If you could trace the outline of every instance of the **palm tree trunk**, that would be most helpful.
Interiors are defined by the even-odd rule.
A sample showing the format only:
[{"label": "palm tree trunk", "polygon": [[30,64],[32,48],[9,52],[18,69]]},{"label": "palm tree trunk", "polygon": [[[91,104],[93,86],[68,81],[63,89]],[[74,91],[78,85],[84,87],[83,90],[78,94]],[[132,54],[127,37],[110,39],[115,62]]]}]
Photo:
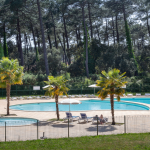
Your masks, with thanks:
[{"label": "palm tree trunk", "polygon": [[11,87],[7,82],[6,89],[7,101],[7,115],[9,115],[9,104],[10,92],[10,87]]},{"label": "palm tree trunk", "polygon": [[[112,125],[115,125],[114,110],[114,95],[112,93],[110,96],[111,109],[112,117]],[[113,91],[115,89],[110,90]]]},{"label": "palm tree trunk", "polygon": [[58,95],[55,95],[56,108],[57,118],[58,121],[59,119],[59,114],[58,101]]}]

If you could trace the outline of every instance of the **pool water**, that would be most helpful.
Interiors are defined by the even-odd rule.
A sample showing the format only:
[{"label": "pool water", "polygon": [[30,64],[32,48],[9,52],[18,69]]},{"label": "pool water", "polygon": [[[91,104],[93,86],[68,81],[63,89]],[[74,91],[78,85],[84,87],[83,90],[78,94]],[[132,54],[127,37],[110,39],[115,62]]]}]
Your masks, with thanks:
[{"label": "pool water", "polygon": [[[96,110],[110,110],[111,108],[110,100],[103,100],[105,101],[98,100],[94,100],[90,99],[92,100],[80,101],[83,103],[76,105],[70,105],[70,110],[73,111],[79,111]],[[10,106],[10,109],[20,110],[31,111],[56,111],[56,106],[55,102],[45,102],[43,103],[36,103],[24,104],[14,105]],[[130,103],[124,102],[119,102],[115,101],[114,104],[114,109],[117,110],[149,110],[149,107],[143,105]],[[69,109],[69,105],[59,105],[59,111],[68,111]],[[130,100],[125,99],[127,100],[125,101],[132,101],[132,99]],[[134,101],[135,103],[135,98]],[[123,100],[122,98],[121,100]]]},{"label": "pool water", "polygon": [[[144,98],[140,97],[139,98],[135,97],[137,98],[121,98],[121,101],[126,101],[137,102],[141,103],[150,104],[150,96],[149,98],[145,98],[144,96]],[[115,100],[116,100],[116,99],[115,98]]]},{"label": "pool water", "polygon": [[5,126],[5,122],[6,124],[6,126],[15,126],[28,125],[32,124],[37,123],[37,120],[36,119],[26,118],[17,118],[13,117],[15,118],[11,117],[7,117],[9,118],[0,118],[0,126]]}]

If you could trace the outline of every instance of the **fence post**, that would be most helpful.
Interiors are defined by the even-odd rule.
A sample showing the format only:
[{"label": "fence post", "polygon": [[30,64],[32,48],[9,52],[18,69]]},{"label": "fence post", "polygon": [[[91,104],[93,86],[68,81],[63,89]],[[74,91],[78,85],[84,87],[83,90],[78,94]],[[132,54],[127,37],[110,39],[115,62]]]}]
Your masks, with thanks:
[{"label": "fence post", "polygon": [[98,134],[98,114],[97,116],[97,136]]},{"label": "fence post", "polygon": [[82,93],[82,84],[81,86],[81,95]]},{"label": "fence post", "polygon": [[37,141],[38,139],[38,119],[37,121]]},{"label": "fence post", "polygon": [[126,116],[124,116],[124,133],[126,133]]},{"label": "fence post", "polygon": [[69,137],[69,118],[68,120],[68,139]]},{"label": "fence post", "polygon": [[5,123],[5,143],[6,141],[6,121]]}]

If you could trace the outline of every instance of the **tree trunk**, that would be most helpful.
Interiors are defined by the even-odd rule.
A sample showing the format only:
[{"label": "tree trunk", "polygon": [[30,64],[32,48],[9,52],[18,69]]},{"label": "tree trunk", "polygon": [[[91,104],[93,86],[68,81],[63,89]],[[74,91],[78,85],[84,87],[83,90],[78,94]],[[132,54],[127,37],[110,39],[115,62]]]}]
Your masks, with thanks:
[{"label": "tree trunk", "polygon": [[66,52],[65,39],[65,34],[63,32],[63,43],[64,51],[65,59],[64,57],[65,63],[67,63]]},{"label": "tree trunk", "polygon": [[[48,36],[48,39],[50,47],[50,49],[52,49],[52,45],[50,36],[47,32]],[[52,52],[51,51],[51,53],[52,53]]]},{"label": "tree trunk", "polygon": [[39,41],[40,37],[39,39],[39,33],[37,28],[36,30],[37,38],[38,46],[38,50],[40,50],[40,39]]},{"label": "tree trunk", "polygon": [[150,35],[150,29],[148,21],[148,11],[147,14],[147,26],[149,37]]},{"label": "tree trunk", "polygon": [[55,46],[57,50],[58,48],[58,46],[56,36],[55,24],[52,12],[51,13],[52,19],[54,26],[54,32],[55,42]]},{"label": "tree trunk", "polygon": [[109,45],[109,36],[108,38],[109,34],[108,36],[108,30],[107,19],[106,20],[106,39],[108,43],[108,47]]},{"label": "tree trunk", "polygon": [[64,47],[58,34],[57,35],[59,40],[62,48],[64,52],[65,58],[66,59],[68,59],[66,53],[65,48]]},{"label": "tree trunk", "polygon": [[119,45],[119,37],[118,24],[118,17],[117,19],[118,15],[116,13],[116,28],[117,38],[117,42]]},{"label": "tree trunk", "polygon": [[[22,47],[21,35],[20,30],[20,24],[19,15],[17,18],[17,24],[18,38],[18,50],[20,54],[21,64],[22,67],[24,65],[24,61]],[[18,14],[18,9],[17,11],[17,16]]]},{"label": "tree trunk", "polygon": [[39,15],[40,25],[42,36],[42,41],[44,54],[45,66],[46,70],[46,74],[49,75],[49,69],[48,65],[47,54],[45,42],[44,30],[43,26],[42,17],[40,5],[39,0],[37,0],[37,3]]},{"label": "tree trunk", "polygon": [[123,10],[124,22],[126,22],[126,13],[124,5],[124,3],[122,7]]},{"label": "tree trunk", "polygon": [[88,9],[89,17],[90,25],[91,35],[91,39],[93,39],[93,33],[92,24],[91,17],[90,4],[88,2]]},{"label": "tree trunk", "polygon": [[9,115],[9,105],[10,93],[10,89],[11,87],[7,82],[6,86],[6,90],[7,102],[7,115]]},{"label": "tree trunk", "polygon": [[[112,125],[115,125],[114,110],[114,94],[110,94],[110,100],[111,106],[112,120]],[[114,91],[114,89],[110,90],[113,91]]]},{"label": "tree trunk", "polygon": [[58,121],[59,119],[59,113],[58,100],[58,95],[55,95],[56,108],[57,118]]},{"label": "tree trunk", "polygon": [[87,31],[85,21],[85,16],[84,9],[84,5],[85,5],[83,1],[82,6],[82,15],[84,27],[84,30],[86,38],[86,59],[85,63],[86,67],[86,74],[87,78],[89,78],[89,74],[88,63],[88,42]]},{"label": "tree trunk", "polygon": [[81,43],[81,37],[80,30],[80,26],[79,24],[78,33],[78,38],[80,41]]},{"label": "tree trunk", "polygon": [[[68,51],[69,49],[69,44],[68,39],[68,35],[66,27],[66,21],[63,13],[63,19],[64,25],[65,35],[67,46]],[[68,55],[68,63],[70,66],[71,61],[70,57]]]},{"label": "tree trunk", "polygon": [[34,31],[32,23],[31,24],[31,28],[33,36],[33,37],[35,48],[36,56],[37,54],[37,44],[36,43]]},{"label": "tree trunk", "polygon": [[76,34],[77,46],[78,44],[78,37],[77,26],[75,25],[76,30]]},{"label": "tree trunk", "polygon": [[113,32],[114,44],[115,46],[115,37],[114,28],[114,24],[113,15],[112,18],[112,22]]},{"label": "tree trunk", "polygon": [[101,43],[100,36],[97,24],[96,23],[96,28],[99,40],[99,43]]}]

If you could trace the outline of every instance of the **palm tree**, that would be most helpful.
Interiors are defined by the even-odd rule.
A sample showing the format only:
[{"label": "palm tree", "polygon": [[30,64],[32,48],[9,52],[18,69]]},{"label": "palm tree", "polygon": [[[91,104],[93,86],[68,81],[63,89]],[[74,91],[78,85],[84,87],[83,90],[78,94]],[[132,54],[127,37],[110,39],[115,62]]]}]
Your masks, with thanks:
[{"label": "palm tree", "polygon": [[8,60],[10,59],[6,57],[3,57],[1,61],[0,59],[0,88],[6,88],[7,104],[7,115],[9,115],[9,101],[10,95],[11,85],[20,84],[22,84],[23,68],[22,66],[19,66],[19,63],[17,59],[13,60],[15,59]]},{"label": "palm tree", "polygon": [[47,90],[45,94],[45,95],[49,96],[53,96],[51,97],[55,98],[56,106],[57,119],[59,120],[59,114],[58,101],[58,97],[59,95],[63,95],[63,94],[67,95],[67,91],[70,90],[65,86],[67,85],[65,85],[67,81],[64,76],[59,76],[55,77],[51,76],[48,76],[48,81],[45,81],[46,84],[51,85],[44,90]]},{"label": "palm tree", "polygon": [[120,70],[116,69],[113,69],[107,72],[109,73],[104,72],[106,71],[102,71],[102,75],[99,80],[95,81],[97,82],[97,86],[100,86],[101,88],[101,89],[98,93],[100,98],[103,100],[108,96],[109,93],[110,95],[111,110],[112,116],[112,125],[115,125],[114,110],[114,94],[117,95],[117,100],[120,101],[120,96],[123,96],[123,93],[125,93],[125,90],[121,87],[123,86],[128,82],[126,81],[125,80],[125,71],[124,73],[120,75]]}]

